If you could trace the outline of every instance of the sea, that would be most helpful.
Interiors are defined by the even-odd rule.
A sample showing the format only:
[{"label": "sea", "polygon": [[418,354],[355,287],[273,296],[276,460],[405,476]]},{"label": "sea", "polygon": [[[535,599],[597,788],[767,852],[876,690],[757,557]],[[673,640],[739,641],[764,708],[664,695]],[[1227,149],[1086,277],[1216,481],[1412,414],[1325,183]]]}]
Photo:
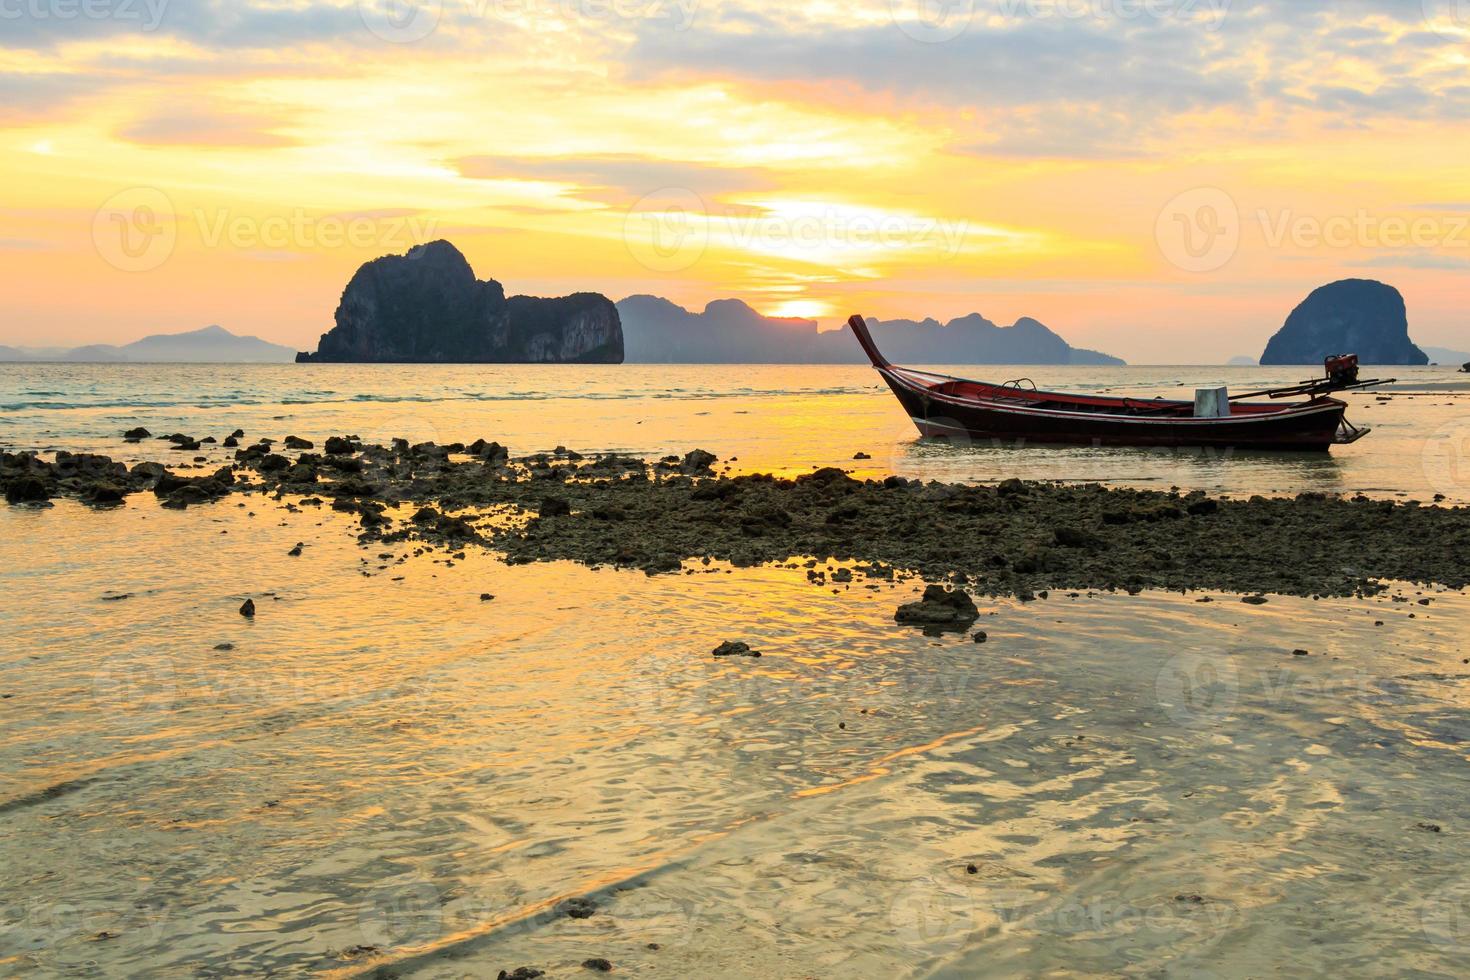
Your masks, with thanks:
[{"label": "sea", "polygon": [[[1038,601],[980,600],[985,643],[898,628],[892,613],[922,582],[810,583],[803,568],[702,566],[660,576],[560,562],[507,566],[494,554],[359,545],[349,516],[250,496],[176,512],[142,493],[118,508],[0,506],[0,975],[62,977],[384,976],[466,978],[532,968],[548,976],[813,977],[1465,975],[1470,952],[1470,596],[1403,582],[1376,597],[1243,603],[1228,594],[1053,592]],[[987,484],[1014,477],[1248,496],[1327,492],[1448,506],[1470,504],[1470,378],[1446,368],[1392,368],[1393,383],[1348,395],[1351,419],[1374,432],[1329,454],[1260,454],[922,442],[870,367],[750,365],[482,366],[0,365],[0,447],[220,466],[229,451],[170,452],[164,442],[123,443],[126,428],[216,436],[502,441],[519,455],[565,447],[657,457],[706,448],[730,471],[794,475],[820,467]],[[1246,391],[1302,380],[1297,368],[1029,367],[947,370],[1058,389],[1186,398],[1207,385]],[[709,652],[723,640],[746,640],[764,656],[715,660]]]}]

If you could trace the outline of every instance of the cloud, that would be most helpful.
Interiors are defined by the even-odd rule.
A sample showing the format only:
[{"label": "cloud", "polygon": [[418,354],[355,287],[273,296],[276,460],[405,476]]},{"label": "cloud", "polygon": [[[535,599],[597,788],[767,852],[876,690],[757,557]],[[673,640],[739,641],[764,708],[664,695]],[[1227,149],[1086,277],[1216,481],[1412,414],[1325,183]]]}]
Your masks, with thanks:
[{"label": "cloud", "polygon": [[206,104],[184,103],[161,109],[121,127],[115,135],[126,141],[144,145],[167,146],[272,148],[297,145],[299,141],[273,132],[282,122],[260,114],[228,110]]},{"label": "cloud", "polygon": [[1421,251],[1385,252],[1371,258],[1347,263],[1349,267],[1360,268],[1389,269],[1444,270],[1459,270],[1470,269],[1470,257],[1450,256],[1422,250]]},{"label": "cloud", "polygon": [[479,179],[515,179],[545,181],[575,185],[578,189],[578,196],[614,205],[631,203],[651,193],[672,189],[689,190],[709,200],[730,192],[769,189],[779,185],[773,174],[759,168],[730,168],[686,162],[657,160],[631,155],[568,157],[522,157],[479,155],[456,159],[453,164],[462,176]]},{"label": "cloud", "polygon": [[[1459,119],[1470,113],[1470,93],[1463,92],[1464,68],[1436,68],[1426,58],[1431,36],[1420,1],[1296,0],[1291,4],[1187,0],[1149,5],[1127,0],[979,0],[972,17],[934,43],[924,43],[912,20],[852,17],[845,22],[809,23],[715,16],[701,18],[687,34],[641,28],[625,63],[633,79],[727,79],[769,90],[827,83],[826,96],[861,103],[864,93],[886,96],[907,107],[970,109],[988,138],[960,141],[970,150],[992,145],[999,154],[1051,156],[1060,145],[1076,148],[1074,156],[1127,155],[1146,137],[1166,138],[1175,117],[1225,110],[1251,117],[1275,101],[1281,109],[1319,112],[1339,126],[1384,117]],[[1064,138],[1050,141],[1027,119],[1017,128],[1017,112],[1051,110],[1105,114],[1115,123],[1110,130],[1078,135],[1067,119],[1050,128]]]},{"label": "cloud", "polygon": [[0,72],[0,124],[16,124],[47,118],[58,109],[95,91],[104,81],[99,77],[85,74]]}]

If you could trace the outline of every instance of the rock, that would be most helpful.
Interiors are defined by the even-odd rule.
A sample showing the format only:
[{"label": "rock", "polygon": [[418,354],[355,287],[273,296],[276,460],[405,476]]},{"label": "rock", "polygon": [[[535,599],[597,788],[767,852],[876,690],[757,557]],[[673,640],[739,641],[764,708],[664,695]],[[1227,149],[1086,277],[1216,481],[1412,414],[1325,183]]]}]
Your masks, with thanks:
[{"label": "rock", "polygon": [[238,439],[233,436],[227,436],[220,445],[226,448],[234,448],[238,447],[239,443]]},{"label": "rock", "polygon": [[1416,828],[1431,833],[1442,833],[1442,828],[1440,825],[1431,823],[1421,822],[1416,824]]},{"label": "rock", "polygon": [[988,641],[988,635],[984,630],[978,631],[973,635],[973,641],[978,644],[982,644]]},{"label": "rock", "polygon": [[1242,598],[1240,602],[1253,605],[1262,605],[1267,604],[1268,600],[1266,597],[1259,595],[1249,595]]},{"label": "rock", "polygon": [[124,501],[124,490],[110,483],[93,483],[81,489],[81,498],[88,503],[97,506],[110,506],[120,504]]},{"label": "rock", "polygon": [[236,439],[240,439],[244,438],[245,433],[242,429],[238,429],[238,428],[231,433],[231,437]]},{"label": "rock", "polygon": [[267,453],[260,458],[255,464],[255,469],[262,473],[275,472],[288,469],[292,464],[289,458],[279,454]]},{"label": "rock", "polygon": [[5,487],[5,495],[7,502],[12,503],[42,502],[48,500],[51,494],[46,483],[38,477],[29,475],[23,475],[8,482]]},{"label": "rock", "polygon": [[1261,365],[1322,364],[1325,357],[1345,353],[1357,353],[1363,364],[1392,365],[1427,365],[1429,358],[1409,338],[1405,302],[1397,289],[1374,280],[1348,279],[1324,286],[1314,291],[1292,312],[1279,332],[1271,338],[1261,358]]},{"label": "rock", "polygon": [[563,914],[573,919],[587,919],[596,913],[596,903],[590,899],[582,897],[573,897],[565,901],[558,906],[558,910]]},{"label": "rock", "polygon": [[571,513],[570,503],[566,499],[557,497],[546,497],[540,502],[539,513],[541,517],[567,516]]},{"label": "rock", "polygon": [[330,455],[349,455],[355,451],[355,447],[352,441],[343,437],[333,436],[326,439],[324,445],[324,451]]},{"label": "rock", "polygon": [[920,601],[901,605],[895,614],[895,621],[901,624],[922,627],[930,629],[964,631],[979,617],[978,609],[964,590],[948,590],[939,585],[931,585],[926,588]]},{"label": "rock", "polygon": [[286,448],[295,450],[310,449],[314,448],[314,443],[310,441],[300,438],[294,435],[289,435],[284,439],[284,444]]},{"label": "rock", "polygon": [[870,460],[873,458],[868,454],[859,450],[852,458],[856,461],[863,460]]},{"label": "rock", "polygon": [[1220,506],[1218,501],[1210,498],[1207,498],[1193,501],[1187,505],[1186,512],[1191,516],[1207,516],[1215,513],[1219,511]]},{"label": "rock", "polygon": [[502,465],[509,461],[509,449],[497,442],[488,442],[483,439],[478,439],[467,448],[467,452],[481,458],[491,465]]},{"label": "rock", "polygon": [[247,598],[239,609],[240,615],[247,618],[253,618],[256,612],[256,608],[253,599]]},{"label": "rock", "polygon": [[544,971],[528,967],[520,967],[512,971],[508,972],[503,970],[498,973],[497,980],[534,980],[544,975]]},{"label": "rock", "polygon": [[1106,545],[1105,540],[1091,532],[1068,526],[1063,526],[1054,529],[1054,542],[1061,547],[1089,550],[1102,550]]},{"label": "rock", "polygon": [[1027,485],[1021,480],[1017,478],[1010,478],[1000,483],[997,487],[997,493],[1002,496],[1008,496],[1025,495],[1028,491]]},{"label": "rock", "polygon": [[1306,657],[1310,656],[1309,651],[1304,649],[1297,649],[1293,651],[1293,655],[1297,657]]},{"label": "rock", "polygon": [[449,242],[440,240],[412,248],[405,256],[384,256],[361,266],[345,289],[335,315],[335,326],[321,338],[317,352],[297,354],[300,362],[511,363],[535,362],[622,363],[624,350],[622,328],[616,307],[604,296],[587,292],[552,300],[520,296],[507,299],[501,285],[494,280],[478,281],[466,258]]},{"label": "rock", "polygon": [[759,658],[763,655],[758,651],[753,650],[748,644],[742,641],[724,641],[712,651],[714,657],[726,657],[735,656]]},{"label": "rock", "polygon": [[680,470],[684,473],[692,475],[714,475],[710,465],[717,461],[717,456],[701,449],[695,449],[685,455],[680,464]]},{"label": "rock", "polygon": [[137,427],[127,430],[124,434],[124,439],[139,440],[152,437],[150,431],[142,427]]},{"label": "rock", "polygon": [[216,645],[213,649],[217,651],[230,651],[234,649],[234,643],[224,642]]},{"label": "rock", "polygon": [[613,968],[612,963],[608,960],[604,958],[589,958],[582,963],[582,967],[599,972],[610,972]]},{"label": "rock", "polygon": [[480,602],[486,602],[493,601],[495,597],[493,594],[487,593],[481,593],[480,596]]}]

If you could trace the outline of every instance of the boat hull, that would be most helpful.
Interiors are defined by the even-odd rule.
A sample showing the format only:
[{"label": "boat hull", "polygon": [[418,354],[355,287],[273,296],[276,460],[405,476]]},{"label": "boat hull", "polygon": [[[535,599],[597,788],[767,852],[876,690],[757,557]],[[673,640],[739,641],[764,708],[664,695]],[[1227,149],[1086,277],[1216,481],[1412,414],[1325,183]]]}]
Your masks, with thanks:
[{"label": "boat hull", "polygon": [[887,371],[881,372],[922,436],[1010,443],[1028,442],[1085,445],[1326,452],[1337,440],[1346,405],[1331,399],[1289,411],[1215,419],[1137,418],[1076,412],[1049,412],[946,399],[912,387]]}]

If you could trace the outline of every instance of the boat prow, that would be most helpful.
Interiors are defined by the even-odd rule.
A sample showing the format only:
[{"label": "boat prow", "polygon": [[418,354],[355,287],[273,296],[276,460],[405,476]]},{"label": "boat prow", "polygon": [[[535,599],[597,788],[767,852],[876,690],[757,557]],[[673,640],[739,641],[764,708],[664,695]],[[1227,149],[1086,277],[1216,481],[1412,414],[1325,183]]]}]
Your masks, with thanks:
[{"label": "boat prow", "polygon": [[[1194,401],[1091,395],[1039,390],[1025,378],[998,384],[895,366],[883,356],[862,317],[854,314],[848,324],[868,357],[923,436],[1019,443],[1030,442],[1117,446],[1185,447],[1325,452],[1334,444],[1352,443],[1370,431],[1345,421],[1346,403],[1330,394],[1387,382],[1357,380],[1357,357],[1345,354],[1326,360],[1326,377],[1286,387],[1230,396],[1222,389],[1202,389]],[[1279,400],[1295,396],[1305,400],[1286,402]]]}]

